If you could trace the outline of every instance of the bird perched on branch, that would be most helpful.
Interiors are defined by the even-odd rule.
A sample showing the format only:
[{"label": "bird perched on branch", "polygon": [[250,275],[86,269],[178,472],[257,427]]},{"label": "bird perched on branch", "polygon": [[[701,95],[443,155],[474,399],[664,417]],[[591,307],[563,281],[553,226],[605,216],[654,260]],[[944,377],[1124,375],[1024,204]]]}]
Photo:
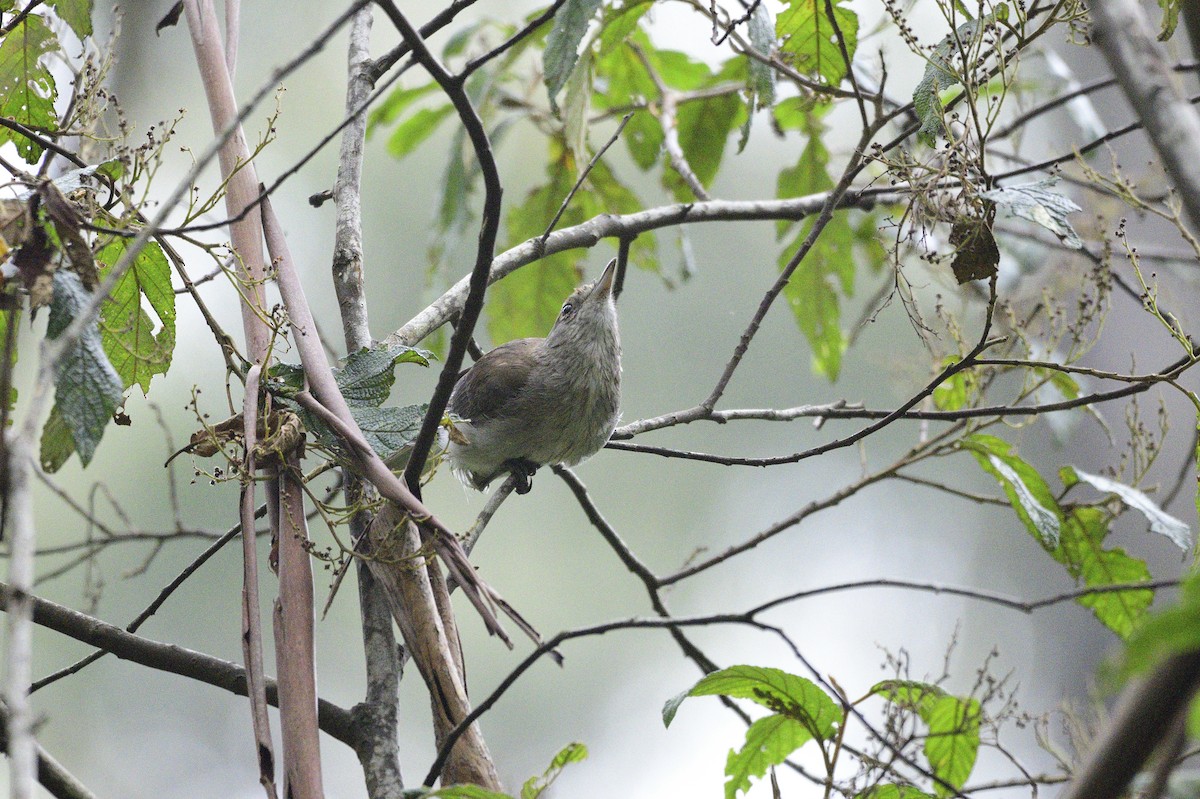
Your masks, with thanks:
[{"label": "bird perched on branch", "polygon": [[499,475],[509,471],[515,476],[517,493],[530,491],[530,478],[539,466],[547,464],[573,465],[599,451],[607,442],[618,421],[620,392],[620,346],[613,290],[617,259],[613,259],[596,282],[579,287],[566,300],[547,338],[526,338],[505,343],[488,352],[460,376],[448,403],[448,411],[457,418],[448,451],[452,470],[465,483],[480,491]]}]

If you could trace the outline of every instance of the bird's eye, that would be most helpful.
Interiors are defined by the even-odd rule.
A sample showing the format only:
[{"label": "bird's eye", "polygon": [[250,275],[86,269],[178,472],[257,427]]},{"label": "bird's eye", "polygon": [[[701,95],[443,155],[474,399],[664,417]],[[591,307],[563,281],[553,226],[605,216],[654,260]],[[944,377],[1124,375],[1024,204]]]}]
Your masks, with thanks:
[{"label": "bird's eye", "polygon": [[560,316],[566,317],[570,315],[573,311],[573,307],[572,303],[568,302],[563,305]]}]

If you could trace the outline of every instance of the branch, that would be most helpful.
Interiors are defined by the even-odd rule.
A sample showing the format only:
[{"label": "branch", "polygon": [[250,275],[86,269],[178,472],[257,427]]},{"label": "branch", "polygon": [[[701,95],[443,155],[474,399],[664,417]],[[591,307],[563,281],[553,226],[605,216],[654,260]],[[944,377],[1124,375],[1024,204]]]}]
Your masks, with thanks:
[{"label": "branch", "polygon": [[288,799],[321,799],[323,795],[317,712],[312,571],[307,545],[309,541],[304,509],[304,489],[300,477],[300,455],[294,450],[284,455],[284,462],[278,473],[279,518],[278,547],[279,588],[273,614],[278,679],[280,686],[280,722],[285,774],[284,791]]},{"label": "branch", "polygon": [[[828,191],[816,194],[784,200],[736,201],[719,200],[663,206],[625,215],[602,214],[580,224],[555,231],[544,240],[539,236],[525,241],[493,258],[488,282],[495,282],[521,267],[558,252],[593,246],[604,238],[633,238],[642,233],[676,225],[729,221],[751,221],[800,220],[819,212],[831,195]],[[387,343],[413,346],[461,312],[469,289],[469,278],[463,278],[411,320],[388,337]],[[877,203],[898,202],[906,195],[902,188],[889,187],[887,191],[868,189],[847,193],[838,200],[836,208],[872,208]]]},{"label": "branch", "polygon": [[[243,580],[241,610],[241,644],[248,677],[248,691],[259,778],[268,799],[279,796],[275,784],[275,757],[266,700],[259,588],[259,574],[254,519],[256,482],[254,476],[258,468],[256,460],[261,364],[255,363],[247,370],[243,406],[243,432],[245,473],[242,479],[239,504],[243,546]],[[274,497],[277,493],[268,488],[267,494]],[[273,521],[277,518],[277,511],[270,514]]]},{"label": "branch", "polygon": [[[212,685],[241,696],[247,696],[245,669],[240,665],[176,645],[161,643],[132,634],[87,615],[37,596],[30,595],[34,623],[60,633],[85,644],[105,650],[124,660]],[[332,737],[352,747],[360,745],[359,732],[354,725],[349,711],[324,700],[318,700],[320,728]],[[266,682],[268,704],[278,707],[277,683],[269,678]],[[12,592],[8,584],[0,583],[0,591],[7,595]]]},{"label": "branch", "polygon": [[405,470],[405,480],[414,493],[419,496],[420,477],[450,396],[462,368],[462,363],[482,307],[495,248],[501,213],[502,186],[487,132],[467,92],[462,76],[451,76],[426,46],[423,38],[391,0],[377,0],[378,4],[412,49],[414,57],[440,86],[453,105],[473,148],[485,189],[485,194],[475,263],[467,283],[467,291],[441,372]]},{"label": "branch", "polygon": [[[95,799],[95,795],[66,769],[41,746],[37,744],[37,777],[42,786],[57,799]],[[7,735],[4,731],[7,725],[9,715],[6,707],[0,704],[0,751],[9,752]]]},{"label": "branch", "polygon": [[[362,229],[361,188],[366,122],[363,112],[372,88],[369,40],[373,17],[370,5],[356,12],[349,33],[346,123],[341,144],[338,172],[333,193],[336,207],[333,282],[339,306],[347,352],[353,352],[372,345],[366,301]],[[365,746],[358,748],[368,794],[373,799],[396,796],[403,788],[398,749],[398,690],[402,667],[387,600],[365,561],[356,559],[360,613],[366,672],[366,696],[355,712]],[[379,496],[370,483],[346,469],[343,476],[348,506],[359,508],[348,522],[355,545],[367,535],[374,514],[362,509],[374,505]]]},{"label": "branch", "polygon": [[1163,160],[1165,170],[1176,186],[1194,230],[1200,230],[1200,160],[1197,145],[1200,140],[1200,116],[1184,96],[1178,81],[1172,73],[1162,48],[1135,0],[1107,0],[1093,5],[1094,40],[1104,53],[1127,98],[1145,125],[1150,138]]}]

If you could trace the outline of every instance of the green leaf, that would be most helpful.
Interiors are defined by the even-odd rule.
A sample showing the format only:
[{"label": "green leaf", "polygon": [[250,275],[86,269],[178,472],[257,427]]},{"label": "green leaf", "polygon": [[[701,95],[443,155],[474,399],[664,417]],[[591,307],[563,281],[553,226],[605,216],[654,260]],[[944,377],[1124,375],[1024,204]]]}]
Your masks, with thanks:
[{"label": "green leaf", "polygon": [[1194,538],[1190,526],[1162,510],[1148,495],[1137,489],[1102,476],[1088,473],[1073,467],[1064,467],[1070,470],[1075,480],[1085,482],[1102,492],[1117,495],[1125,505],[1141,513],[1149,522],[1151,531],[1167,537],[1171,540],[1186,553],[1194,544]]},{"label": "green leaf", "polygon": [[389,407],[351,406],[351,413],[365,437],[379,456],[387,463],[395,463],[404,449],[410,446],[417,436],[428,408],[427,404],[420,404],[397,407]]},{"label": "green leaf", "polygon": [[996,437],[984,434],[974,434],[962,440],[961,446],[973,453],[982,468],[997,479],[1018,516],[1031,534],[1050,551],[1058,546],[1062,523],[1062,512],[1048,486],[1036,470],[1016,455],[1008,443]]},{"label": "green leaf", "polygon": [[91,35],[93,31],[91,19],[92,9],[92,0],[48,0],[48,5],[54,9],[59,18],[69,25],[78,38],[82,40]]},{"label": "green leaf", "polygon": [[[84,466],[89,464],[105,429],[122,400],[123,383],[105,353],[98,327],[88,326],[80,337],[67,350],[55,368],[56,406],[70,432],[73,444]],[[47,328],[47,338],[56,339],[72,322],[90,298],[78,276],[68,270],[57,270],[53,276],[54,291]]]},{"label": "green leaf", "polygon": [[647,39],[642,45],[652,66],[667,86],[682,91],[693,91],[711,84],[714,78],[712,71],[706,63],[695,59],[683,52],[672,50],[662,50],[651,47]]},{"label": "green leaf", "polygon": [[[621,182],[603,160],[597,162],[588,176],[587,185],[593,190],[597,203],[593,213],[589,208],[588,215],[595,215],[602,213],[627,214],[636,212],[645,207],[634,192]],[[630,263],[639,268],[655,272],[659,270],[656,237],[654,233],[644,233],[633,239],[630,248]]]},{"label": "green leaf", "polygon": [[[1149,581],[1151,576],[1145,563],[1130,556],[1121,549],[1104,550],[1103,542],[1109,532],[1111,516],[1100,508],[1082,507],[1075,509],[1068,515],[1062,528],[1060,544],[1054,555],[1070,573],[1089,587],[1100,587]],[[1123,639],[1127,638],[1143,619],[1153,599],[1153,591],[1147,589],[1096,593],[1080,597],[1077,601],[1080,605],[1091,609],[1098,620]],[[1062,471],[1074,473],[1068,466]]]},{"label": "green leaf", "polygon": [[403,363],[415,363],[427,367],[432,354],[427,351],[405,346],[377,346],[359,350],[346,358],[341,369],[334,369],[335,379],[345,398],[351,406],[364,406],[379,407],[389,396],[395,379],[394,366]]},{"label": "green leaf", "polygon": [[544,793],[557,778],[564,768],[570,763],[581,762],[587,758],[588,754],[586,746],[581,743],[571,743],[558,752],[544,773],[539,777],[532,777],[524,783],[520,795],[521,799],[536,799]]},{"label": "green leaf", "polygon": [[[794,272],[784,291],[799,328],[811,346],[813,371],[834,382],[839,377],[842,357],[846,347],[846,339],[840,325],[840,298],[834,286],[839,284],[847,296],[852,294],[854,281],[853,234],[845,212],[837,212],[822,231],[814,244]],[[813,220],[805,221],[793,243],[783,250],[779,259],[781,269],[788,263],[812,229]]]},{"label": "green leaf", "polygon": [[40,462],[43,469],[49,473],[57,472],[66,462],[75,451],[75,447],[71,432],[56,404],[52,409],[43,429],[40,441]]},{"label": "green leaf", "polygon": [[[158,243],[150,242],[145,245],[118,282],[101,308],[100,327],[104,349],[126,388],[137,384],[146,395],[153,375],[166,373],[170,366],[175,345],[176,321],[175,295],[171,284],[169,264]],[[127,238],[116,237],[97,254],[102,279],[126,252]],[[143,305],[143,299],[158,318],[158,329]]]},{"label": "green leaf", "polygon": [[[688,163],[696,176],[705,187],[709,187],[718,172],[730,134],[741,122],[746,111],[744,101],[734,93],[685,104],[678,110],[677,123],[680,146]],[[684,202],[695,199],[673,170],[663,174],[673,177],[668,188],[673,189],[677,200]]]},{"label": "green leaf", "polygon": [[[776,197],[780,199],[789,199],[831,190],[834,184],[828,173],[829,152],[821,138],[827,129],[820,120],[831,106],[813,106],[809,103],[804,110],[797,112],[796,127],[803,130],[808,136],[808,140],[796,166],[783,168],[778,175]],[[776,222],[776,238],[781,238],[796,224],[796,220],[781,219]]]},{"label": "green leaf", "polygon": [[930,54],[922,80],[918,83],[913,96],[914,110],[922,124],[917,135],[919,140],[931,147],[935,144],[937,136],[945,132],[941,93],[960,82],[954,64],[962,64],[965,55],[959,49],[960,42],[968,62],[973,62],[979,43],[977,39],[996,19],[1005,20],[1008,14],[1007,4],[1000,3],[992,13],[984,17],[967,21],[958,27],[954,33],[943,38]]},{"label": "green leaf", "polygon": [[995,203],[1016,216],[1029,220],[1051,231],[1063,244],[1074,249],[1082,248],[1084,243],[1066,220],[1068,214],[1081,211],[1080,207],[1067,197],[1049,189],[1061,180],[1053,177],[1039,182],[1004,187],[980,192],[980,196]]},{"label": "green leaf", "polygon": [[396,158],[402,158],[410,153],[435,132],[442,121],[454,111],[454,107],[448,103],[436,108],[424,108],[418,110],[395,128],[388,140],[387,148],[389,153]]},{"label": "green leaf", "polygon": [[623,134],[626,146],[635,164],[645,172],[658,163],[664,140],[664,135],[659,120],[645,108],[635,111]]},{"label": "green leaf", "polygon": [[917,713],[922,718],[935,701],[946,695],[945,690],[933,684],[910,680],[889,679],[876,683],[868,693],[882,697],[895,704]]},{"label": "green leaf", "polygon": [[619,7],[608,6],[603,15],[599,40],[599,55],[604,56],[612,52],[624,43],[638,26],[639,21],[652,7],[652,0],[630,0]]},{"label": "green leaf", "polygon": [[725,772],[729,779],[725,784],[725,799],[734,799],[739,792],[745,793],[751,788],[751,778],[761,778],[770,767],[780,764],[813,737],[808,728],[794,718],[778,714],[773,714],[754,722],[747,730],[745,743],[741,750],[730,750],[727,759]]},{"label": "green leaf", "polygon": [[800,73],[819,78],[835,88],[847,72],[847,60],[843,57],[836,30],[840,30],[848,55],[852,59],[856,50],[858,30],[858,16],[836,0],[832,3],[834,25],[826,13],[825,0],[790,0],[788,7],[779,16],[776,23],[776,34],[782,41],[780,46],[781,56]]},{"label": "green leaf", "polygon": [[685,697],[718,695],[752,700],[773,711],[798,721],[817,739],[824,740],[832,736],[835,726],[843,722],[843,710],[820,687],[808,679],[773,668],[744,665],[737,665],[707,675],[687,692],[666,702],[663,711],[664,725],[669,726],[680,704]]},{"label": "green leaf", "polygon": [[[18,342],[19,344],[18,331],[22,314],[20,309],[5,311],[0,311],[0,353],[4,352],[9,331],[9,325],[13,325],[12,335],[14,336],[12,352],[7,365],[8,372],[11,376],[19,355]],[[15,408],[19,389],[10,384],[9,396],[6,400],[10,411]],[[4,259],[4,255],[0,254],[0,259]],[[9,419],[10,425],[12,418],[10,414]],[[6,401],[1,397],[0,401]],[[0,436],[4,432],[0,430]],[[0,354],[0,359],[4,358]]]},{"label": "green leaf", "polygon": [[[935,389],[932,397],[938,409],[950,411],[963,409],[968,406],[977,389],[977,381],[972,370],[961,370],[939,384]],[[944,358],[941,364],[942,369],[948,368],[961,359],[956,356],[949,356]]]},{"label": "green leaf", "polygon": [[458,784],[439,789],[435,791],[418,793],[417,797],[432,799],[512,799],[508,794],[492,791],[476,785],[468,784]]},{"label": "green leaf", "polygon": [[947,694],[931,702],[922,717],[929,727],[929,733],[924,746],[926,757],[934,774],[955,789],[950,790],[940,783],[935,784],[935,791],[939,797],[951,796],[964,785],[972,770],[977,757],[980,741],[980,726],[982,714],[979,702],[973,698],[963,699]]},{"label": "green leaf", "polygon": [[588,161],[587,139],[589,128],[588,119],[594,74],[594,59],[590,50],[585,50],[567,82],[565,99],[562,111],[565,141],[574,158],[577,168]]},{"label": "green leaf", "polygon": [[[760,3],[754,7],[748,23],[748,31],[750,43],[754,51],[769,59],[776,44],[775,26],[773,22],[771,12],[766,3]],[[774,103],[775,93],[775,70],[768,64],[754,58],[749,58],[748,64],[750,90],[757,96],[757,108],[771,107]]]},{"label": "green leaf", "polygon": [[555,108],[557,96],[569,77],[578,57],[578,49],[590,23],[601,4],[600,0],[568,0],[555,15],[553,26],[547,37],[543,60],[544,81],[551,106]]},{"label": "green leaf", "polygon": [[[939,778],[957,789],[962,787],[973,768],[980,744],[979,734],[982,712],[979,702],[972,698],[955,697],[933,684],[906,680],[885,680],[872,687],[871,692],[915,713],[928,727],[924,750],[932,771]],[[897,790],[884,792],[883,797],[917,797],[923,795],[920,791],[910,794],[895,786],[887,786]],[[938,783],[935,787],[938,796],[942,797],[954,794]],[[867,792],[870,799],[881,799],[875,793]]]},{"label": "green leaf", "polygon": [[[562,302],[578,283],[581,275],[573,253],[563,252],[543,258],[512,273],[491,287],[488,294],[488,329],[493,342],[498,343],[529,336],[545,336],[557,318]],[[509,209],[507,219],[510,246],[543,234],[573,185],[573,171],[569,153],[564,151],[560,142],[554,140],[548,169],[549,182],[531,192],[524,203]],[[578,199],[569,206],[559,222],[561,226],[579,224],[586,218]]]},{"label": "green leaf", "polygon": [[1157,37],[1159,41],[1168,41],[1173,35],[1178,23],[1179,13],[1181,4],[1180,0],[1158,0],[1158,4],[1162,10],[1163,14],[1160,31]]},{"label": "green leaf", "polygon": [[933,799],[933,795],[920,790],[912,786],[903,786],[891,784],[873,786],[869,789],[858,794],[854,799]]},{"label": "green leaf", "polygon": [[390,124],[400,117],[405,110],[419,99],[438,89],[437,82],[432,81],[421,86],[410,88],[397,87],[381,102],[373,107],[368,117],[367,136],[371,135],[377,127]]},{"label": "green leaf", "polygon": [[1125,661],[1121,670],[1122,674],[1127,677],[1147,671],[1169,656],[1183,652],[1200,650],[1200,572],[1193,571],[1184,579],[1177,604],[1146,618],[1128,638],[1125,653]]},{"label": "green leaf", "polygon": [[[42,60],[42,56],[58,50],[58,40],[41,15],[30,14],[0,42],[0,115],[35,129],[53,131],[57,125],[54,103],[58,92],[53,76]],[[0,142],[12,141],[19,155],[28,163],[35,164],[41,156],[42,148],[28,138],[7,128],[0,128]]]}]

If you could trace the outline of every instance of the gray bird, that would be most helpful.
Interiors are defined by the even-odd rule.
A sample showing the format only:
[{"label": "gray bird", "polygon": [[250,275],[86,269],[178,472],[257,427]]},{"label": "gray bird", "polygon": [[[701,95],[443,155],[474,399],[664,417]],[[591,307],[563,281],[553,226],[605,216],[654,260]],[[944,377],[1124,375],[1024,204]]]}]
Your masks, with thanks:
[{"label": "gray bird", "polygon": [[466,484],[480,491],[499,475],[509,471],[517,477],[517,493],[528,493],[532,473],[543,464],[573,465],[594,454],[606,444],[618,421],[620,393],[620,347],[616,310],[612,294],[616,260],[612,260],[596,283],[580,286],[566,300],[548,337],[519,339],[495,347],[460,376],[449,401],[448,412],[458,417],[448,450],[452,470]]}]

